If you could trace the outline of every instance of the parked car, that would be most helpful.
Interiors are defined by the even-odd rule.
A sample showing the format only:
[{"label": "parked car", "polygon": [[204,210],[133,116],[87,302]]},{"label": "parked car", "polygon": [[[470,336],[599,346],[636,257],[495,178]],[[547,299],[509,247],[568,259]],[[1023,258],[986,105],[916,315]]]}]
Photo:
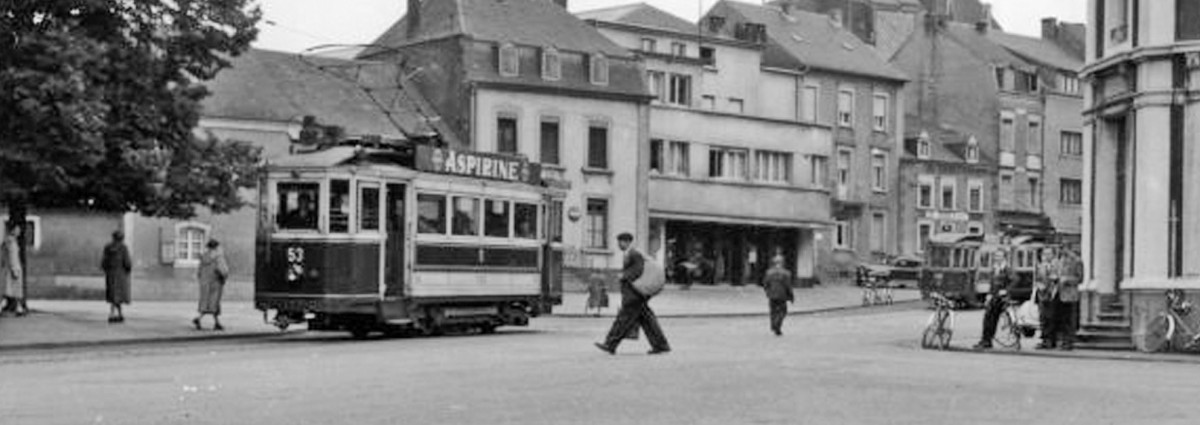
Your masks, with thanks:
[{"label": "parked car", "polygon": [[890,277],[894,286],[906,288],[911,287],[917,287],[920,277],[921,268],[924,262],[922,258],[913,256],[900,256],[893,259],[891,263],[891,273]]}]

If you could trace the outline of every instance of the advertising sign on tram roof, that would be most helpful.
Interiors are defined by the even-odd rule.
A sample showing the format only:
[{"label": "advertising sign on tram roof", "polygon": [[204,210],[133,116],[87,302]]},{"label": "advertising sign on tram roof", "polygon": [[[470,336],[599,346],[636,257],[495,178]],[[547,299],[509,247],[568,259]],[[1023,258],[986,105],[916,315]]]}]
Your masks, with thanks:
[{"label": "advertising sign on tram roof", "polygon": [[478,152],[428,146],[417,146],[415,164],[416,168],[421,171],[503,181],[527,183],[537,185],[541,185],[541,169],[540,164],[530,162],[522,156]]}]

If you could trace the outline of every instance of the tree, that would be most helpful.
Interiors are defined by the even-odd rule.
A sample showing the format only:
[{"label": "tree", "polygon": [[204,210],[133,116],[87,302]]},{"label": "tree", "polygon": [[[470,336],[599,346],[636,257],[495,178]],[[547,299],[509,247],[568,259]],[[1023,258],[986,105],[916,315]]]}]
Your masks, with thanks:
[{"label": "tree", "polygon": [[261,11],[248,0],[7,0],[0,8],[0,99],[0,193],[0,201],[8,207],[10,223],[24,223],[27,208],[66,207],[108,212],[136,212],[149,216],[184,218],[194,216],[201,205],[219,214],[245,206],[237,190],[254,186],[259,150],[247,144],[195,136],[201,101],[208,93],[202,84],[230,65],[230,59],[243,53],[256,36]]}]

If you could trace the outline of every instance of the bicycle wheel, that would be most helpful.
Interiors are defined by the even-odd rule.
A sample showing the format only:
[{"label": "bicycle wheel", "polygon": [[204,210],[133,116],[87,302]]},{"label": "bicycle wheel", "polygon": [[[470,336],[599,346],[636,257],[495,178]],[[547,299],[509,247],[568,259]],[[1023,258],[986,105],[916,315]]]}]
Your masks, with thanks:
[{"label": "bicycle wheel", "polygon": [[1013,315],[1006,311],[999,318],[996,333],[993,340],[996,345],[1007,348],[1019,348],[1020,340],[1020,330],[1017,324],[1014,320]]},{"label": "bicycle wheel", "polygon": [[1143,349],[1148,352],[1158,352],[1167,350],[1171,344],[1172,331],[1169,319],[1164,315],[1160,315],[1154,319],[1147,325],[1143,340],[1144,345]]},{"label": "bicycle wheel", "polygon": [[935,348],[934,347],[935,336],[937,328],[937,324],[936,321],[926,326],[922,334],[921,343],[921,347],[927,349]]},{"label": "bicycle wheel", "polygon": [[942,311],[938,323],[937,332],[935,337],[937,341],[937,345],[940,349],[945,350],[949,348],[952,339],[953,333],[950,317],[951,313],[948,311]]}]

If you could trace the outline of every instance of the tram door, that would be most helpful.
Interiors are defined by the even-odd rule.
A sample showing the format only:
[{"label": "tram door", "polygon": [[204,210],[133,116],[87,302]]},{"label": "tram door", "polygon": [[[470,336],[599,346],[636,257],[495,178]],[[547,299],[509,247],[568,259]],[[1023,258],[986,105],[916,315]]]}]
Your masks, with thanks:
[{"label": "tram door", "polygon": [[387,285],[385,296],[392,297],[403,297],[404,278],[406,231],[406,219],[405,210],[406,186],[402,184],[387,184],[387,234],[385,250],[385,277]]}]

